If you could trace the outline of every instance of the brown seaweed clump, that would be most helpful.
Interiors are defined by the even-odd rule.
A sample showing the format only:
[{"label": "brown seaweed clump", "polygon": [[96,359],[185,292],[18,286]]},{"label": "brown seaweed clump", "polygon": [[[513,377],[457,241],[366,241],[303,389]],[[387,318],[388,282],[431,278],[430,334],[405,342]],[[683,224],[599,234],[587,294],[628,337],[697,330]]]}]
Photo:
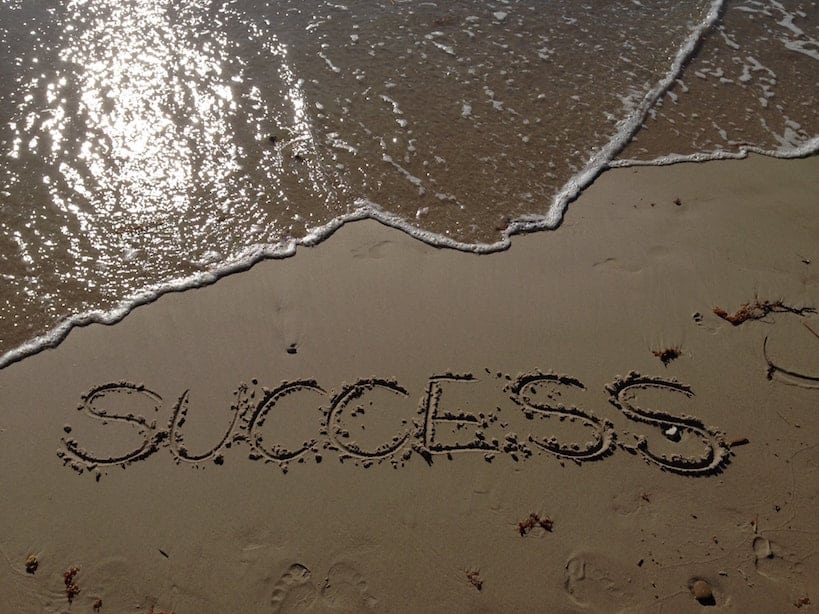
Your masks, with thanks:
[{"label": "brown seaweed clump", "polygon": [[548,532],[552,532],[553,526],[553,521],[547,516],[542,517],[535,513],[530,513],[529,517],[517,524],[518,530],[521,536],[525,536],[529,531],[539,526]]},{"label": "brown seaweed clump", "polygon": [[480,577],[479,570],[471,570],[466,572],[467,578],[474,587],[479,591],[481,591],[483,586],[483,579]]},{"label": "brown seaweed clump", "polygon": [[77,567],[71,567],[64,572],[65,593],[68,599],[69,603],[73,602],[74,597],[79,594],[81,590],[74,580],[80,569]]},{"label": "brown seaweed clump", "polygon": [[733,326],[737,326],[749,320],[760,320],[772,313],[790,313],[798,315],[812,314],[816,313],[816,309],[809,307],[798,308],[786,305],[780,300],[772,301],[755,299],[754,301],[746,303],[741,306],[733,313],[729,313],[721,307],[714,307],[712,310],[716,315],[732,324]]},{"label": "brown seaweed clump", "polygon": [[24,564],[27,574],[35,574],[39,566],[39,560],[36,554],[30,554],[26,559]]},{"label": "brown seaweed clump", "polygon": [[652,350],[653,355],[660,359],[663,364],[667,367],[669,363],[676,359],[681,355],[681,351],[680,347],[669,347],[664,349],[656,350]]}]

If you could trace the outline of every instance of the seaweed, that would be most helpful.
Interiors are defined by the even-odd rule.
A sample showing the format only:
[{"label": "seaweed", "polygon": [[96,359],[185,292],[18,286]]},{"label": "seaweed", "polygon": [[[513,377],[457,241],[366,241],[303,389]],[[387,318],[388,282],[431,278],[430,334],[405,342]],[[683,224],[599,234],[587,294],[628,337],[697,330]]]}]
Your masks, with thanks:
[{"label": "seaweed", "polygon": [[749,320],[760,320],[772,313],[790,313],[802,316],[816,313],[816,309],[811,307],[806,307],[798,308],[784,304],[782,300],[771,301],[755,299],[754,301],[746,303],[741,306],[733,313],[729,313],[724,309],[717,306],[712,309],[713,313],[732,324],[733,326],[737,326]]}]

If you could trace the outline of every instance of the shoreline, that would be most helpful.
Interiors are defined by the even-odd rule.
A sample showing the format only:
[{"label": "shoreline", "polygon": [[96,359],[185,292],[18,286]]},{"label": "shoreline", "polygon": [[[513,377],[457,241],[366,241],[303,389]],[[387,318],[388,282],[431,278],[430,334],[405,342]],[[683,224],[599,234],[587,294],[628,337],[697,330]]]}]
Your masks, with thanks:
[{"label": "shoreline", "polygon": [[[716,605],[756,612],[803,608],[816,601],[809,579],[819,573],[815,520],[817,363],[819,287],[819,223],[812,197],[819,157],[785,161],[763,158],[662,167],[636,167],[606,171],[571,204],[558,231],[516,235],[511,249],[484,255],[435,248],[372,220],[343,225],[331,239],[289,258],[262,262],[209,286],[163,295],[112,326],[77,327],[61,344],[0,369],[0,484],[6,493],[0,511],[10,529],[0,540],[0,590],[17,611],[88,609],[101,599],[100,612],[364,611],[537,609],[547,602],[557,611],[697,609],[694,585],[704,580]],[[730,315],[756,300],[788,309],[755,312],[735,326],[713,310]],[[77,593],[69,605],[65,573],[73,567]],[[31,555],[39,562],[32,574],[24,565]]]},{"label": "shoreline", "polygon": [[[412,238],[432,247],[482,255],[486,255],[510,249],[513,238],[535,233],[559,231],[571,205],[605,173],[620,169],[669,166],[681,164],[697,164],[754,159],[758,157],[774,160],[802,160],[818,157],[819,141],[819,136],[805,146],[786,155],[752,148],[743,148],[737,153],[724,152],[694,156],[669,156],[667,160],[612,160],[588,173],[588,180],[584,187],[568,187],[558,196],[547,214],[536,218],[513,220],[503,232],[501,240],[492,244],[458,242],[442,236],[415,228],[404,219],[382,211],[376,204],[366,204],[350,214],[336,218],[329,223],[312,231],[306,238],[281,244],[250,249],[236,261],[213,271],[209,271],[141,291],[136,295],[122,300],[115,308],[105,311],[84,312],[59,322],[48,332],[30,339],[0,355],[0,369],[43,351],[57,347],[73,330],[94,324],[111,325],[118,323],[135,309],[154,302],[166,294],[183,292],[208,286],[225,277],[245,272],[266,260],[281,260],[295,256],[298,249],[313,248],[323,243],[348,224],[370,220],[404,233]],[[555,220],[552,212],[557,205],[559,210],[559,218]]]}]

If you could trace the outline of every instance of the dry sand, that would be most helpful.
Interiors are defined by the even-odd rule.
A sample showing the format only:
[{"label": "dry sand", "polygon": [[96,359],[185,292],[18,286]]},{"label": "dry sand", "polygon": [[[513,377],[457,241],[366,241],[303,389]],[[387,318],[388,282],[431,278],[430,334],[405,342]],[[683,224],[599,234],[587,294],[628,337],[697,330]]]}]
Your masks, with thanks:
[{"label": "dry sand", "polygon": [[[752,160],[607,171],[571,208],[560,230],[515,238],[511,250],[486,257],[435,249],[373,222],[350,223],[326,242],[286,260],[265,262],[204,289],[164,296],[113,326],[94,325],[73,331],[61,345],[0,370],[0,597],[3,612],[304,612],[699,611],[692,589],[711,589],[714,606],[743,612],[810,611],[817,602],[817,404],[819,392],[819,315],[782,310],[819,306],[819,217],[816,206],[819,157],[796,161]],[[752,300],[783,301],[773,312],[734,326],[711,311],[718,306],[730,314]]]}]

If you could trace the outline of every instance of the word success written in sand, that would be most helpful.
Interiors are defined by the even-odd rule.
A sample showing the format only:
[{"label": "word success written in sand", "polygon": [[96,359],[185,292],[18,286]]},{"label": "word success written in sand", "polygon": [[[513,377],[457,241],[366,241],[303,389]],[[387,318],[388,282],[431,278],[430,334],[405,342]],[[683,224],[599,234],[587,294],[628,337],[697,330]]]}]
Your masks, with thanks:
[{"label": "word success written in sand", "polygon": [[[431,465],[434,459],[460,453],[482,453],[490,463],[498,455],[507,455],[517,462],[544,454],[578,463],[600,460],[621,448],[668,472],[699,477],[719,472],[728,463],[731,448],[720,432],[695,417],[667,412],[655,407],[694,397],[690,387],[675,380],[644,376],[633,372],[604,386],[611,406],[625,424],[644,429],[645,433],[615,432],[614,423],[575,405],[564,404],[562,398],[586,390],[582,382],[566,375],[534,371],[513,378],[499,374],[482,381],[470,374],[447,373],[429,377],[418,402],[394,379],[367,378],[342,386],[338,392],[328,392],[313,380],[286,381],[274,389],[261,388],[256,380],[238,387],[229,406],[226,431],[219,431],[217,444],[195,453],[185,446],[187,423],[196,408],[189,388],[168,405],[159,394],[144,385],[124,381],[105,383],[85,392],[78,410],[92,420],[83,420],[78,431],[67,424],[58,455],[66,465],[78,471],[95,471],[98,480],[106,467],[128,466],[167,448],[177,463],[224,463],[227,451],[248,445],[250,459],[276,463],[286,472],[292,463],[320,462],[329,454],[364,467],[387,461],[400,468],[416,453]],[[201,429],[214,424],[211,406],[206,420],[201,421],[195,440],[202,441]],[[158,427],[156,418],[164,410],[170,413],[165,427]],[[88,441],[96,439],[103,452],[94,452]],[[493,383],[487,392],[485,381]]]}]

